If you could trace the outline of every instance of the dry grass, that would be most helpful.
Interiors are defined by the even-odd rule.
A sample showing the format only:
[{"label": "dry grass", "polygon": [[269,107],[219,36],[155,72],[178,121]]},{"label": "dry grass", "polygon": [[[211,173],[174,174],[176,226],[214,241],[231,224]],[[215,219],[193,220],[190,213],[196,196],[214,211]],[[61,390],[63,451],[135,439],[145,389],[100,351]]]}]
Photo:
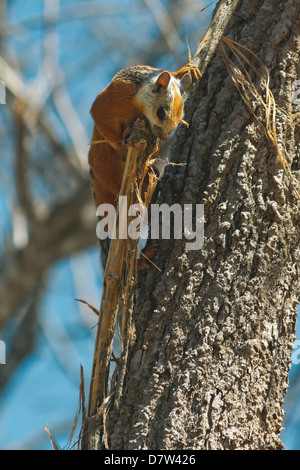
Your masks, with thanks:
[{"label": "dry grass", "polygon": [[[286,121],[290,124],[286,131],[299,124],[300,120],[296,120],[300,113],[292,115],[285,110],[277,106],[274,96],[269,85],[270,80],[269,73],[267,68],[255,53],[252,52],[249,48],[223,36],[222,41],[231,51],[238,63],[237,67],[227,54],[224,45],[222,48],[222,54],[228,71],[242,98],[246,105],[257,121],[263,125],[266,136],[273,145],[280,160],[282,167],[287,175],[296,194],[300,198],[299,186],[300,182],[295,179],[288,164],[286,151],[283,147],[283,145],[279,143],[277,131],[277,117],[279,113],[285,115]],[[264,120],[259,119],[253,108],[253,100],[259,103],[264,111]],[[256,87],[250,75],[250,71],[254,72],[255,77],[260,80],[260,90]],[[263,72],[262,74],[254,64],[255,59],[258,63]]]},{"label": "dry grass", "polygon": [[[66,444],[63,449],[68,449],[70,450],[78,446],[78,449],[82,438],[82,432],[85,426],[86,418],[85,395],[84,377],[83,368],[81,364],[80,369],[80,376],[79,399],[79,404],[78,409],[75,416],[71,430],[70,435]],[[46,426],[45,429],[52,445],[55,450],[61,450],[61,448],[56,441],[56,440],[51,433],[48,426]],[[80,433],[78,438],[74,443],[73,441],[78,422],[80,414],[82,418],[82,424]]]},{"label": "dry grass", "polygon": [[47,433],[51,443],[55,451],[56,450],[60,450],[60,448],[55,439],[51,434],[49,430],[48,426],[45,426],[45,429]]}]

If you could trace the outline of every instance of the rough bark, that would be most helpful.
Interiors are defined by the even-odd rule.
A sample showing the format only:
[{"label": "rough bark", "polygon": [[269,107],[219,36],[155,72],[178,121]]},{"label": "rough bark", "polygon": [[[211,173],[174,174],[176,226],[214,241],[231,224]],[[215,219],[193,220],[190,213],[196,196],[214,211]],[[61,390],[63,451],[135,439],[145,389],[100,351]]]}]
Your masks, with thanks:
[{"label": "rough bark", "polygon": [[[299,200],[283,170],[275,148],[265,135],[260,106],[254,107],[261,124],[246,107],[236,89],[220,55],[216,54],[190,100],[185,118],[191,127],[179,130],[171,157],[174,162],[186,163],[186,166],[168,166],[160,185],[160,203],[204,203],[205,217],[205,237],[203,249],[196,251],[185,251],[185,240],[161,240],[155,261],[163,273],[152,268],[141,277],[137,288],[134,315],[136,334],[129,356],[122,397],[117,410],[113,405],[108,411],[107,428],[109,449],[281,449],[282,405],[288,385],[288,375],[300,290],[299,273],[300,221]],[[226,35],[251,49],[269,69],[271,89],[278,105],[289,113],[297,111],[292,104],[292,84],[299,76],[299,8],[297,0],[281,1],[243,0],[232,20]],[[278,141],[284,147],[295,178],[299,178],[300,161],[299,146],[299,127],[289,128],[285,113],[277,112]]]}]

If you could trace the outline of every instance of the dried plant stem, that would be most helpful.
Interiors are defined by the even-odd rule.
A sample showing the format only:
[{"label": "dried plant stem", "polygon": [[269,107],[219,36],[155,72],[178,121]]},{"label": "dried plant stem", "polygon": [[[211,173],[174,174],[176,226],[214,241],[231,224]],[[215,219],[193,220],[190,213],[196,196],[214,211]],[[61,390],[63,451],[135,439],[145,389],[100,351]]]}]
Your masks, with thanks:
[{"label": "dried plant stem", "polygon": [[[107,403],[108,387],[108,380],[117,312],[121,308],[122,314],[126,317],[128,304],[133,293],[133,288],[135,284],[136,268],[136,260],[138,240],[130,240],[112,236],[109,255],[104,276],[104,281],[94,355],[88,410],[89,417],[98,415],[103,403]],[[117,230],[121,219],[128,218],[128,207],[140,198],[139,192],[154,148],[154,140],[148,134],[144,119],[136,121],[128,146],[127,156],[120,194],[127,197],[127,207],[122,208],[122,213],[117,212],[115,230]],[[126,361],[130,331],[129,333],[130,322],[127,318],[123,323],[122,343],[126,353],[122,358],[122,362]],[[153,148],[148,151],[148,143],[153,140]]]},{"label": "dried plant stem", "polygon": [[[244,102],[257,121],[263,124],[266,136],[273,145],[280,160],[282,167],[289,179],[296,194],[300,199],[299,182],[294,177],[289,166],[284,148],[279,144],[276,126],[277,120],[276,118],[279,111],[285,116],[290,124],[289,128],[296,126],[299,122],[295,120],[295,116],[289,114],[283,109],[278,107],[273,94],[269,86],[269,72],[267,68],[255,53],[250,50],[249,48],[223,36],[222,41],[231,51],[238,62],[239,66],[234,65],[226,52],[224,47],[222,47],[222,55],[228,71]],[[264,111],[264,121],[262,122],[257,116],[254,111],[251,99],[259,103],[262,107]],[[262,91],[256,87],[249,73],[251,69],[260,81],[260,85]],[[264,74],[260,73],[252,60],[256,59],[263,70]],[[250,54],[252,61],[242,51],[244,51]],[[248,71],[244,64],[245,62],[248,66]]]},{"label": "dried plant stem", "polygon": [[[125,376],[127,360],[130,345],[133,339],[134,329],[132,322],[132,316],[134,304],[134,290],[137,279],[136,273],[137,269],[137,259],[138,241],[128,238],[126,248],[126,262],[124,268],[123,284],[122,291],[123,295],[122,310],[122,327],[121,331],[122,349],[122,355],[119,363],[119,367],[115,389],[114,403],[118,408],[119,400],[122,394],[122,388]],[[137,168],[136,189],[133,195],[133,205],[137,202],[148,208],[157,184],[158,178],[156,174],[148,171],[149,167],[152,163],[151,158],[149,154],[142,168]],[[147,190],[143,193],[142,189],[146,173],[149,177]]]}]

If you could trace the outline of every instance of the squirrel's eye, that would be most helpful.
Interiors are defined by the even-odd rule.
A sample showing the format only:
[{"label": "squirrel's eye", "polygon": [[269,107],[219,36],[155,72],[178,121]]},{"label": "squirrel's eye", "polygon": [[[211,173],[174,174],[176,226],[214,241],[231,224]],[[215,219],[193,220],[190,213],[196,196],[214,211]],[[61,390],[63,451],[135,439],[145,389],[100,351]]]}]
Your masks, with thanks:
[{"label": "squirrel's eye", "polygon": [[156,111],[157,117],[161,120],[163,120],[164,119],[166,114],[164,109],[162,108],[164,107],[160,107],[159,109],[158,107],[157,113]]}]

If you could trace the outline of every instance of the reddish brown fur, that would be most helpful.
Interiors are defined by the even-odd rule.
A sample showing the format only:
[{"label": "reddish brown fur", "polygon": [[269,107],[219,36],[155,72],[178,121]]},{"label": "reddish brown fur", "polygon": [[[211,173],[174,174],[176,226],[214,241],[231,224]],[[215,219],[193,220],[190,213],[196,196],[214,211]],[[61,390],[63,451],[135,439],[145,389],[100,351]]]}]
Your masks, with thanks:
[{"label": "reddish brown fur", "polygon": [[174,99],[171,106],[171,117],[172,127],[176,128],[182,118],[183,110],[183,106],[182,99],[175,85],[173,86],[174,94]]},{"label": "reddish brown fur", "polygon": [[[136,92],[136,87],[133,83],[123,80],[115,80],[109,84],[107,88],[100,93],[96,99],[91,109],[91,114],[95,122],[89,154],[89,165],[94,175],[93,186],[95,197],[95,201],[97,206],[103,203],[109,203],[116,206],[118,196],[121,185],[124,168],[124,160],[122,159],[123,137],[124,133],[128,132],[128,126],[143,114],[143,110],[138,108],[136,104],[133,105],[134,96]],[[99,140],[106,140],[108,143],[93,143]]]},{"label": "reddish brown fur", "polygon": [[[134,97],[137,91],[137,85],[131,81],[120,79],[114,79],[97,97],[91,108],[91,114],[95,123],[89,155],[89,164],[93,175],[92,182],[95,198],[96,207],[103,203],[108,203],[112,204],[116,207],[118,197],[121,185],[124,168],[124,136],[128,133],[130,124],[134,122],[138,117],[143,115],[144,110]],[[190,72],[194,78],[199,78],[200,74],[197,68],[192,64],[188,64],[172,74],[175,78],[180,79],[187,73]],[[176,89],[175,97],[172,107],[172,119],[176,120],[182,113],[182,101],[180,95]],[[106,140],[108,143],[92,143],[99,140]],[[161,72],[161,69],[153,69]]]}]

